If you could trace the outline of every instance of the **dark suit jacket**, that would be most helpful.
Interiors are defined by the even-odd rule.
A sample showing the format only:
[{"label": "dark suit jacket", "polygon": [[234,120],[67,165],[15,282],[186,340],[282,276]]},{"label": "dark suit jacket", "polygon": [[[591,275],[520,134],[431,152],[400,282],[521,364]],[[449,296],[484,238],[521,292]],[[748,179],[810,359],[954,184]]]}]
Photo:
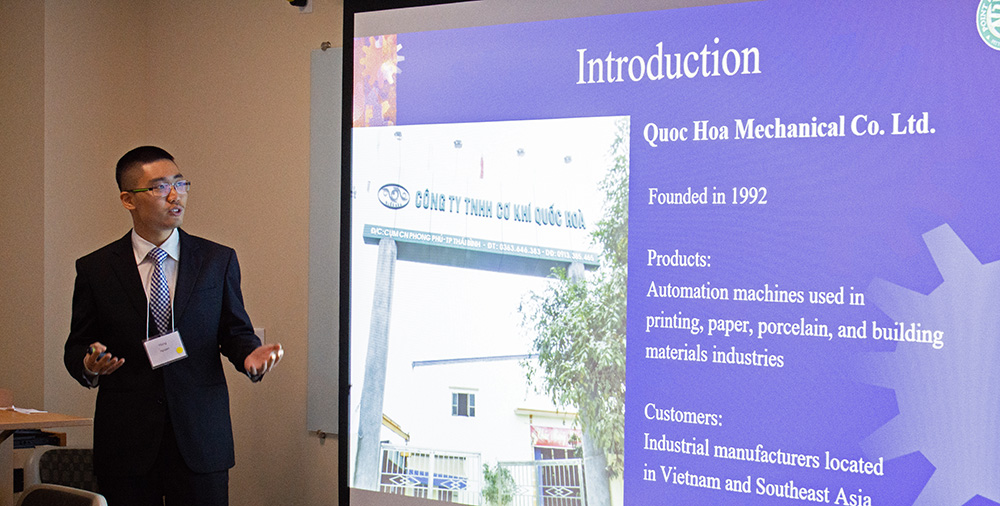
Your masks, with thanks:
[{"label": "dark suit jacket", "polygon": [[242,373],[245,357],[260,345],[244,307],[240,285],[240,272],[235,250],[180,231],[180,256],[174,300],[174,320],[189,356],[153,371],[142,344],[147,335],[147,299],[137,268],[129,234],[77,261],[70,333],[65,346],[64,362],[72,377],[87,387],[82,361],[89,345],[97,340],[107,346],[109,354],[126,359],[125,364],[110,375],[100,376],[94,423],[94,472],[108,476],[142,475],[152,468],[169,417],[183,458],[190,468],[199,473],[227,470],[235,464],[228,391],[220,355],[226,356]]}]

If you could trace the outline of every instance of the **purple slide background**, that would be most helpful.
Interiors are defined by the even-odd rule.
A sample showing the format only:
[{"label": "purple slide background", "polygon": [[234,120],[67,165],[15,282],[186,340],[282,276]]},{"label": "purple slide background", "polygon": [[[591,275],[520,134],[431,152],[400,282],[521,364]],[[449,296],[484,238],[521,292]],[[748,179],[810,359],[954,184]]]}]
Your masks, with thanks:
[{"label": "purple slide background", "polygon": [[[399,35],[402,73],[397,78],[399,124],[447,123],[615,115],[631,115],[631,181],[625,504],[791,504],[795,501],[643,481],[643,468],[669,464],[699,474],[734,478],[765,477],[768,483],[823,487],[870,495],[874,504],[912,504],[937,467],[918,451],[886,460],[886,477],[874,477],[647,451],[642,449],[643,433],[745,447],[757,446],[822,456],[825,450],[844,458],[866,457],[861,441],[899,413],[894,390],[865,383],[856,371],[860,358],[872,351],[893,351],[893,345],[878,341],[825,341],[803,338],[747,338],[695,337],[683,331],[645,333],[645,315],[682,311],[684,315],[770,321],[820,320],[832,326],[876,320],[888,327],[893,321],[873,304],[863,307],[736,303],[646,298],[649,282],[734,287],[780,286],[791,290],[864,290],[877,277],[926,295],[944,280],[922,239],[924,233],[946,222],[983,264],[1000,259],[998,193],[1000,53],[981,41],[975,27],[976,2],[803,2],[779,1]],[[748,47],[759,47],[762,72],[758,75],[578,85],[577,49],[588,48],[587,57],[651,55],[662,41],[665,53]],[[734,119],[757,118],[758,123],[830,120],[864,114],[890,129],[892,112],[918,116],[926,111],[936,132],[931,135],[840,137],[830,139],[734,140]],[[764,351],[785,355],[785,368],[775,369],[645,360],[645,346],[684,345]],[[732,186],[766,186],[769,203],[763,206],[647,206],[648,187],[680,192],[690,187],[732,192]],[[689,127],[695,119],[729,127],[730,140],[664,143],[652,149],[643,138],[645,125]],[[641,415],[647,403],[724,415],[722,427],[651,423]],[[647,249],[711,254],[711,269],[667,269],[646,266]]]}]

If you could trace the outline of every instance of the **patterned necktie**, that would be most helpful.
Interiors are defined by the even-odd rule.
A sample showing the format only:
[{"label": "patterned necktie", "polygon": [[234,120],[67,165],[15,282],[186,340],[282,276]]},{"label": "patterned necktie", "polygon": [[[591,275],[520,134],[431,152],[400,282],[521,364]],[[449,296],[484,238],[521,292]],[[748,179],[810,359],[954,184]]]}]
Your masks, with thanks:
[{"label": "patterned necktie", "polygon": [[149,298],[150,306],[150,311],[154,320],[155,326],[159,334],[164,334],[170,330],[170,326],[171,312],[169,286],[165,277],[163,267],[163,262],[167,257],[167,253],[158,247],[151,250],[148,256],[152,258],[156,262],[152,273]]}]

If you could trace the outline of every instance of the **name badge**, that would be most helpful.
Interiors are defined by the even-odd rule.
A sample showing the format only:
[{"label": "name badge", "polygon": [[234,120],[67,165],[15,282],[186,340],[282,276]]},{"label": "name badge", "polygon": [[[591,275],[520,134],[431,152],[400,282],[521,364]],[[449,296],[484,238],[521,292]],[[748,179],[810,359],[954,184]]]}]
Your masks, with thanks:
[{"label": "name badge", "polygon": [[173,332],[144,341],[144,345],[153,370],[176,361],[188,357],[178,330]]}]

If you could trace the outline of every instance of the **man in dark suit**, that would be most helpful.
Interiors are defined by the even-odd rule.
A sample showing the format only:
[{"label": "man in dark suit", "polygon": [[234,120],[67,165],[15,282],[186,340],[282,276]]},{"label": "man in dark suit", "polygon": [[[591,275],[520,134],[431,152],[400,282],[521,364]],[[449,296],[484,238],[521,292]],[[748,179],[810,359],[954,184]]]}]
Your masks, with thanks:
[{"label": "man in dark suit", "polygon": [[122,238],[78,260],[73,299],[71,329],[64,349],[64,362],[71,376],[87,388],[99,387],[94,424],[94,466],[100,489],[112,506],[164,505],[213,505],[228,504],[228,471],[235,463],[228,394],[221,355],[256,382],[281,359],[281,345],[261,346],[244,307],[240,285],[240,272],[235,250],[180,231],[190,185],[182,176],[171,155],[158,147],[143,146],[123,155],[115,170],[122,204],[131,214],[134,229]]}]

